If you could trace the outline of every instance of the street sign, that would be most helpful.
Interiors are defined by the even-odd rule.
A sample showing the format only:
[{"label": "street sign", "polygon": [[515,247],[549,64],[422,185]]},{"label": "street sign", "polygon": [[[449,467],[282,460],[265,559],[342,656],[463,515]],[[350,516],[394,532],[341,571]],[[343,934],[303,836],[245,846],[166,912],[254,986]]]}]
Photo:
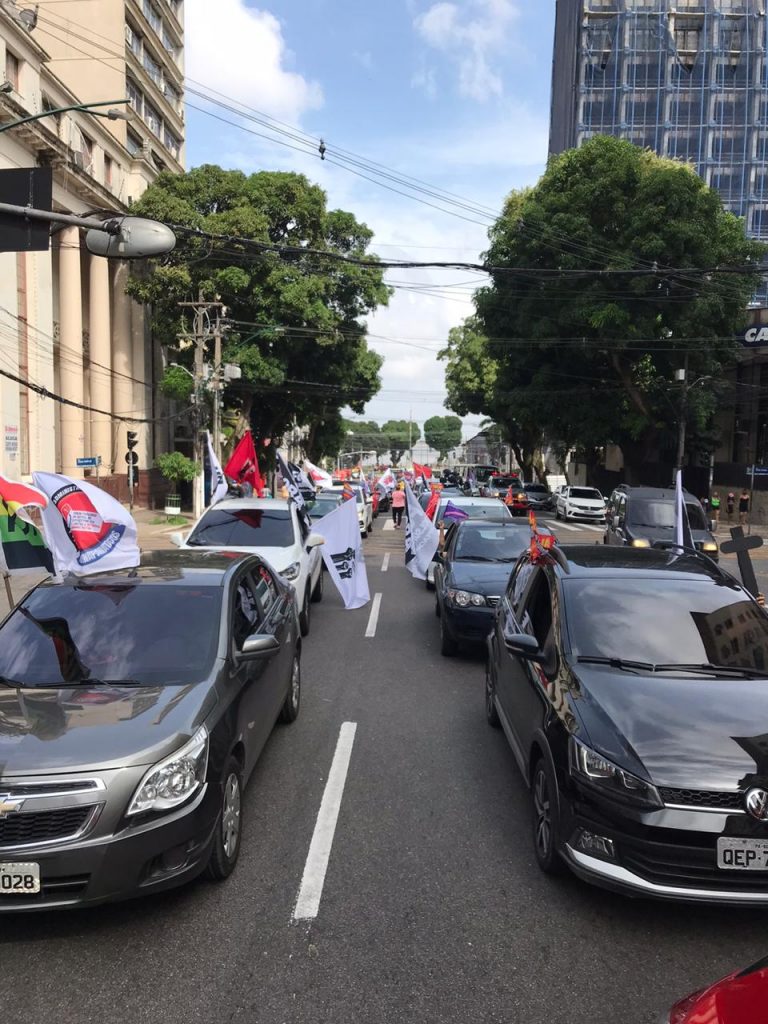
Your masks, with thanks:
[{"label": "street sign", "polygon": [[84,457],[76,459],[76,465],[79,467],[97,467],[101,465],[101,456],[94,456],[92,457]]},{"label": "street sign", "polygon": [[128,465],[137,466],[139,461],[139,457],[136,451],[131,450],[125,453],[125,460]]},{"label": "street sign", "polygon": [[748,467],[748,475],[763,476],[768,476],[768,466],[756,465]]}]

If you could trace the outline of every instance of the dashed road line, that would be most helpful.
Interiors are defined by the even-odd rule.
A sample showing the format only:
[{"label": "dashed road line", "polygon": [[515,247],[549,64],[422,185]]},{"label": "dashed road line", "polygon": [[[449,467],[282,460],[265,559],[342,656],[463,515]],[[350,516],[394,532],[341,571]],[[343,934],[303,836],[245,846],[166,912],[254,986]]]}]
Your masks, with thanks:
[{"label": "dashed road line", "polygon": [[384,556],[381,568],[381,572],[387,572],[389,567],[390,558],[390,554],[388,551]]},{"label": "dashed road line", "polygon": [[370,638],[375,637],[378,620],[379,616],[382,597],[382,593],[376,593],[373,599],[372,607],[365,634],[365,638]]},{"label": "dashed road line", "polygon": [[357,724],[345,721],[341,726],[336,748],[317,817],[293,914],[293,921],[310,920],[317,917],[346,781]]},{"label": "dashed road line", "polygon": [[394,520],[388,519],[383,526],[383,531],[392,530],[392,532],[395,528]]}]

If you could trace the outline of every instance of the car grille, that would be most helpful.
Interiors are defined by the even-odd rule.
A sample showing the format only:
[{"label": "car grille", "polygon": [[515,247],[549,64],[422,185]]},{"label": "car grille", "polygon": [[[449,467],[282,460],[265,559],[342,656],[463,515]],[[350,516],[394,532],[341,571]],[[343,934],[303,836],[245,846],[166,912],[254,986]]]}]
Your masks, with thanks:
[{"label": "car grille", "polygon": [[768,872],[748,871],[729,871],[718,869],[716,861],[715,837],[713,835],[711,848],[646,842],[636,843],[625,837],[617,844],[620,862],[624,867],[645,879],[656,884],[670,886],[745,892],[764,892],[768,890]]},{"label": "car grille", "polygon": [[696,808],[714,808],[744,811],[744,797],[739,791],[722,792],[668,788],[661,788],[659,792],[664,803]]},{"label": "car grille", "polygon": [[53,810],[49,810],[30,813],[14,813],[0,820],[0,847],[13,847],[59,841],[75,836],[83,829],[95,810],[94,806],[76,806]]},{"label": "car grille", "polygon": [[56,782],[45,782],[26,784],[0,781],[0,791],[4,795],[14,797],[34,796],[43,794],[47,796],[62,793],[78,792],[97,789],[98,783],[93,779]]}]

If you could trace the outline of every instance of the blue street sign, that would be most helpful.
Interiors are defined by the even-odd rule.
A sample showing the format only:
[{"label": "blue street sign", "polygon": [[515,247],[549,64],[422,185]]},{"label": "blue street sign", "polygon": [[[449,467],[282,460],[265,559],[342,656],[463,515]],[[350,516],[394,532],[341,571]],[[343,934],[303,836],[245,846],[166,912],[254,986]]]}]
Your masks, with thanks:
[{"label": "blue street sign", "polygon": [[751,476],[753,472],[755,476],[768,476],[768,466],[760,466],[757,465],[748,467],[748,472]]},{"label": "blue street sign", "polygon": [[77,467],[98,467],[101,463],[101,456],[95,456],[93,457],[76,458],[76,463]]}]

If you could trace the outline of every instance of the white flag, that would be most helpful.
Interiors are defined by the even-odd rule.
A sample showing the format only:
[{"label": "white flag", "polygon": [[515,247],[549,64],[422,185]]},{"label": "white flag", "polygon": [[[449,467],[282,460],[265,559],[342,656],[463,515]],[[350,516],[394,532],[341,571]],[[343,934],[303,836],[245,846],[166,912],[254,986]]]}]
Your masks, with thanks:
[{"label": "white flag", "polygon": [[358,609],[371,601],[355,500],[347,500],[313,524],[313,531],[324,537],[325,543],[320,550],[326,567],[342,597],[346,609]]},{"label": "white flag", "polygon": [[376,485],[382,487],[386,492],[393,490],[396,485],[396,479],[390,466],[384,473],[377,482]]},{"label": "white flag", "polygon": [[307,459],[304,459],[303,466],[316,488],[318,486],[331,488],[334,483],[330,474],[316,466]]},{"label": "white flag", "polygon": [[430,520],[414,495],[410,486],[407,482],[405,486],[407,502],[407,520],[405,534],[405,564],[415,579],[426,580],[428,568],[434,557],[439,541],[439,531]]},{"label": "white flag", "polygon": [[75,480],[59,474],[33,473],[33,482],[49,499],[49,504],[41,512],[46,541],[53,555],[56,573],[69,573],[80,576],[101,572],[135,567],[140,564],[140,552],[137,541],[137,528],[132,516],[121,504],[104,490],[83,480]]},{"label": "white flag", "polygon": [[676,497],[675,520],[675,544],[679,547],[686,547],[690,549],[694,547],[688,515],[683,491],[682,478],[682,471],[678,469],[676,472]]},{"label": "white flag", "polygon": [[211,435],[209,431],[206,431],[207,437],[208,454],[210,477],[210,504],[211,506],[225,497],[228,492],[228,486],[219,460],[214,451]]}]

